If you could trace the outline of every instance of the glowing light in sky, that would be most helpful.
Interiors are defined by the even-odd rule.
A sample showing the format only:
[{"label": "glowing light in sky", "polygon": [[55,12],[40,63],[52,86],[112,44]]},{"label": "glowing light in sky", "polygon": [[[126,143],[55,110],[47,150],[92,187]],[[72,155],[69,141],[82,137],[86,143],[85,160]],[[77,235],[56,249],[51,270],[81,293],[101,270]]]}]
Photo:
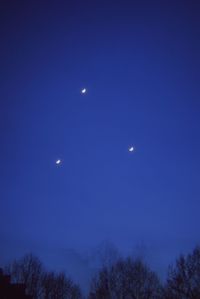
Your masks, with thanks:
[{"label": "glowing light in sky", "polygon": [[56,161],[57,166],[58,165],[61,164],[61,160],[59,159],[57,160]]},{"label": "glowing light in sky", "polygon": [[83,88],[81,91],[82,94],[85,94],[87,90],[85,89],[87,88]]},{"label": "glowing light in sky", "polygon": [[131,147],[130,146],[128,150],[130,151],[128,152],[132,152],[136,149],[132,146]]}]

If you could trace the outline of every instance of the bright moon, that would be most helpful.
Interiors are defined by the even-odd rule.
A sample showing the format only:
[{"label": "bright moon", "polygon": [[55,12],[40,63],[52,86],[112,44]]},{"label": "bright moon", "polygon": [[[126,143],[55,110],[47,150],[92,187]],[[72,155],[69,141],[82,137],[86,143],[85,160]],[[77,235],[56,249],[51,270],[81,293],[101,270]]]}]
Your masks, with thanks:
[{"label": "bright moon", "polygon": [[56,159],[56,163],[58,166],[61,162],[61,160],[59,158],[57,161]]},{"label": "bright moon", "polygon": [[83,88],[81,91],[82,94],[85,94],[87,90],[85,89],[87,88]]},{"label": "bright moon", "polygon": [[129,149],[129,152],[133,152],[134,151],[134,147],[129,147],[128,151]]}]

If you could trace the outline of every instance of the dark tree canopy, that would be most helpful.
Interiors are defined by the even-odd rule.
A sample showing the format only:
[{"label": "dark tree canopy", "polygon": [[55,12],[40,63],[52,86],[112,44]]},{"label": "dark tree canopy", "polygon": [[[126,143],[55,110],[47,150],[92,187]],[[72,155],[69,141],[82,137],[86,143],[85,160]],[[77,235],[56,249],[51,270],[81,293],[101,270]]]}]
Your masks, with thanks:
[{"label": "dark tree canopy", "polygon": [[199,299],[200,297],[200,247],[196,247],[191,254],[185,255],[187,256],[181,255],[177,260],[175,266],[171,266],[168,273],[168,277],[166,286],[166,290],[165,299]]},{"label": "dark tree canopy", "polygon": [[67,278],[65,274],[63,273],[46,272],[40,260],[36,257],[29,253],[19,260],[13,262],[6,268],[6,272],[10,275],[13,283],[23,283],[26,287],[26,293],[34,299],[81,299],[82,297],[80,289],[77,285],[73,283],[71,279]]},{"label": "dark tree canopy", "polygon": [[141,260],[133,260],[132,258],[122,259],[119,260],[109,268],[104,267],[104,268],[100,270],[96,277],[93,279],[89,299],[98,299],[102,298],[109,299],[117,299],[121,298],[132,299],[153,299],[160,298],[161,286],[158,278],[155,273],[150,270]]},{"label": "dark tree canopy", "polygon": [[81,293],[79,287],[73,283],[70,279],[66,277],[64,273],[55,274],[54,272],[47,272],[49,273],[44,273],[43,280],[42,279],[43,294],[43,298],[46,299],[80,299],[81,297]]},{"label": "dark tree canopy", "polygon": [[33,254],[27,254],[22,258],[11,263],[9,267],[8,266],[8,271],[11,276],[12,282],[15,283],[22,283],[26,285],[26,290],[28,294],[32,296],[33,299],[38,299],[41,295],[41,286],[43,271],[43,267],[41,262],[37,257],[32,255]]},{"label": "dark tree canopy", "polygon": [[[179,257],[174,265],[170,266],[166,282],[164,286],[160,283],[158,276],[146,265],[142,259],[134,259],[130,257],[126,258],[116,258],[116,250],[106,250],[106,255],[101,255],[107,259],[102,259],[102,267],[91,280],[91,284],[89,292],[88,299],[200,299],[200,247],[196,247],[191,254],[183,255]],[[64,272],[58,273],[46,271],[40,260],[31,253],[18,260],[13,261],[10,265],[6,267],[4,273],[10,275],[11,283],[23,284],[26,295],[30,295],[31,299],[79,299],[83,298],[80,287],[67,277]],[[112,257],[112,252],[115,255]]]}]

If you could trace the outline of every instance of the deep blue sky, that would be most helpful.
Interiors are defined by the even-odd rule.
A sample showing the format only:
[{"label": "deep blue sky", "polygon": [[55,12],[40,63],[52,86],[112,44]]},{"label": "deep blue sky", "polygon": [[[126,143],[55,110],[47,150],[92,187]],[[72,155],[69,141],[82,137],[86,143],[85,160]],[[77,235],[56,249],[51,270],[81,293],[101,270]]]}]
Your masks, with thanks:
[{"label": "deep blue sky", "polygon": [[[200,60],[200,25],[198,1],[85,1],[73,1],[5,1],[1,8],[0,89],[0,185],[1,195],[0,224],[1,262],[22,252],[24,247],[40,254],[45,246],[57,250],[69,248],[82,252],[96,246],[104,240],[110,240],[122,251],[127,251],[141,243],[148,247],[157,264],[165,264],[174,259],[179,252],[189,250],[199,243],[200,211]],[[83,97],[79,92],[84,86],[89,90]],[[128,147],[133,144],[136,149],[134,153],[128,153]],[[58,168],[54,163],[59,157],[63,162]]]}]

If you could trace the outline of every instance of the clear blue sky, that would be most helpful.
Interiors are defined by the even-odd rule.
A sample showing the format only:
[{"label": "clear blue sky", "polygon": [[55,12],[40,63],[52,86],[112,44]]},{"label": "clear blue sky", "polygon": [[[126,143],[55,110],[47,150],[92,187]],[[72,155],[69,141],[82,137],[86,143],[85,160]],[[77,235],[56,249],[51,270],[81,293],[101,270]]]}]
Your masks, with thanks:
[{"label": "clear blue sky", "polygon": [[[80,252],[92,248],[104,240],[111,240],[121,251],[127,251],[142,242],[159,257],[155,262],[162,264],[174,259],[178,253],[192,248],[199,243],[200,211],[200,64],[200,25],[198,1],[104,1],[36,1],[4,1],[1,9],[0,88],[0,191],[0,244],[1,262],[20,252],[25,243],[31,251],[39,253],[43,245],[52,248],[72,248]],[[135,145],[135,153],[128,153],[129,145]],[[80,89],[87,87],[87,94],[81,96]],[[56,166],[55,162],[58,158],[62,160],[61,165]]]}]

